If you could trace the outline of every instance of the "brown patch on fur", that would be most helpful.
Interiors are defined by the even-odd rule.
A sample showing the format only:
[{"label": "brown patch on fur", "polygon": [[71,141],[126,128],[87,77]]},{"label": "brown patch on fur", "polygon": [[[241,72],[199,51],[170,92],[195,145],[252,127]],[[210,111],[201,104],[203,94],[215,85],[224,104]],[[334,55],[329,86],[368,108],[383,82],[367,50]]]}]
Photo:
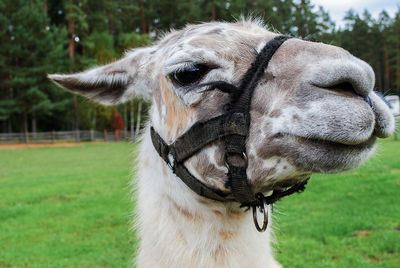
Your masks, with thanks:
[{"label": "brown patch on fur", "polygon": [[220,230],[219,235],[223,240],[228,240],[233,238],[237,236],[238,234],[237,232],[233,231],[221,231]]},{"label": "brown patch on fur", "polygon": [[282,113],[283,112],[279,109],[275,110],[273,110],[270,114],[269,116],[272,118],[278,118]]},{"label": "brown patch on fur", "polygon": [[164,77],[160,77],[160,89],[163,101],[166,106],[167,110],[166,119],[166,125],[168,128],[168,134],[167,138],[169,142],[178,135],[183,133],[178,133],[186,129],[189,123],[189,119],[193,116],[195,110],[191,107],[184,106],[177,98],[175,95],[168,87]]},{"label": "brown patch on fur", "polygon": [[162,165],[162,171],[164,176],[167,176],[167,170],[165,166],[166,165]]},{"label": "brown patch on fur", "polygon": [[178,212],[179,213],[185,217],[186,218],[190,220],[196,220],[197,218],[196,216],[192,214],[188,211],[179,206],[174,202],[173,203],[173,204],[175,208]]},{"label": "brown patch on fur", "polygon": [[177,234],[177,236],[179,239],[180,240],[185,244],[189,244],[188,243],[183,233],[181,233],[183,232],[179,230]]},{"label": "brown patch on fur", "polygon": [[245,214],[244,213],[243,211],[239,210],[227,210],[227,214],[226,214],[228,218],[233,219],[239,219],[243,218]]},{"label": "brown patch on fur", "polygon": [[222,217],[223,215],[223,213],[217,210],[213,210],[213,213],[218,216]]},{"label": "brown patch on fur", "polygon": [[219,267],[220,266],[224,264],[225,264],[225,260],[227,257],[227,252],[225,248],[223,246],[219,245],[213,253],[214,260],[218,263]]},{"label": "brown patch on fur", "polygon": [[144,161],[143,163],[143,167],[148,167],[149,165],[148,161]]},{"label": "brown patch on fur", "polygon": [[198,215],[190,213],[190,212],[185,209],[184,209],[175,202],[170,196],[166,195],[165,194],[165,198],[169,200],[173,205],[178,214],[184,215],[183,216],[188,219],[195,221],[200,220],[200,217]]}]

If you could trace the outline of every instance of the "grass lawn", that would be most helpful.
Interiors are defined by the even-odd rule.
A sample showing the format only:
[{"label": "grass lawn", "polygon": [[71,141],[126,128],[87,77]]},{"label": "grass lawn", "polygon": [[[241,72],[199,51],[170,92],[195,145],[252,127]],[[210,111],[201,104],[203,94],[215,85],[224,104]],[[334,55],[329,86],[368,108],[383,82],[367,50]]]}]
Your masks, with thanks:
[{"label": "grass lawn", "polygon": [[132,258],[136,242],[134,235],[129,233],[129,222],[132,209],[129,185],[134,145],[123,143],[117,144],[88,144],[76,147],[0,150],[0,267],[127,267]]},{"label": "grass lawn", "polygon": [[[126,267],[131,265],[137,242],[129,223],[132,208],[129,183],[133,158],[134,144],[87,144],[77,147],[0,150],[0,267]],[[278,243],[276,249],[278,260],[286,267],[400,267],[400,141],[396,142],[391,139],[382,142],[377,155],[360,169],[337,175],[314,175],[303,194],[285,198],[275,206],[275,231]]]}]

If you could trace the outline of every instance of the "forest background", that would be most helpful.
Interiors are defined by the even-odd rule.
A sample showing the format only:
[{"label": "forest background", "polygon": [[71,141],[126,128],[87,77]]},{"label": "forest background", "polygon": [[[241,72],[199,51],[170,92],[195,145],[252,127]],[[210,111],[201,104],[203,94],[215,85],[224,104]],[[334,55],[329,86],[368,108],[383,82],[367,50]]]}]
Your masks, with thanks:
[{"label": "forest background", "polygon": [[[367,9],[361,15],[350,9],[345,16],[345,26],[338,29],[327,11],[320,7],[316,7],[308,0],[175,0],[1,0],[0,8],[0,133],[51,131],[85,129],[103,130],[105,129],[126,128],[141,124],[140,120],[148,109],[148,104],[137,100],[114,107],[105,107],[63,90],[51,83],[46,77],[47,73],[66,73],[80,71],[93,66],[110,62],[120,57],[128,49],[149,45],[172,28],[180,28],[189,23],[197,23],[205,21],[234,21],[243,14],[262,18],[273,30],[314,41],[319,41],[343,47],[356,56],[366,61],[374,68],[376,76],[376,90],[386,95],[393,94],[400,95],[400,6],[392,18],[384,9],[377,18],[373,18]],[[120,123],[122,117],[124,124]]]}]

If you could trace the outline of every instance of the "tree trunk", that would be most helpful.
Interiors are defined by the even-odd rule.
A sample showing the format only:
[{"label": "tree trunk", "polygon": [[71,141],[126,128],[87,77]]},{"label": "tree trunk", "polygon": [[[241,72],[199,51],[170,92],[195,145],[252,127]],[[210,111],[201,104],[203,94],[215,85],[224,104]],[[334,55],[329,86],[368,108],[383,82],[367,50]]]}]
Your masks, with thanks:
[{"label": "tree trunk", "polygon": [[389,65],[388,52],[387,43],[385,39],[384,42],[384,93],[388,92],[389,88],[389,82],[390,84],[389,75]]},{"label": "tree trunk", "polygon": [[[11,118],[8,118],[7,123],[8,133],[11,134],[12,132],[12,123]],[[12,140],[11,135],[9,135],[8,141],[11,142]]]},{"label": "tree trunk", "polygon": [[[9,117],[7,121],[8,133],[12,133],[12,122],[11,115],[9,115]],[[12,87],[8,88],[8,96],[11,101],[13,98],[14,92]],[[9,74],[9,80],[12,80],[13,79],[13,75],[11,74]]]},{"label": "tree trunk", "polygon": [[92,124],[92,128],[95,129],[96,129],[97,114],[97,110],[95,107],[93,110]]},{"label": "tree trunk", "polygon": [[397,57],[396,68],[397,66],[396,75],[396,83],[398,95],[400,95],[400,40],[398,40],[397,45],[396,55]]},{"label": "tree trunk", "polygon": [[140,127],[141,116],[142,102],[140,101],[138,105],[138,109],[136,129],[135,134],[135,138],[138,138]]},{"label": "tree trunk", "polygon": [[168,6],[170,7],[169,12],[169,27],[171,30],[174,26],[173,22],[174,20],[174,9],[175,7],[172,3]]},{"label": "tree trunk", "polygon": [[47,14],[48,9],[47,0],[44,0],[43,3],[43,8],[45,13]]},{"label": "tree trunk", "polygon": [[[109,13],[109,31],[110,35],[114,35],[114,18],[112,10],[113,11],[112,9]],[[110,6],[112,6],[112,2],[114,1],[110,0],[109,0],[110,4]]]},{"label": "tree trunk", "polygon": [[124,133],[123,135],[124,139],[127,139],[127,122],[128,124],[127,117],[127,104],[125,104],[127,103],[123,104],[123,109],[124,117],[123,115],[124,125]]},{"label": "tree trunk", "polygon": [[6,133],[7,132],[7,128],[8,120],[10,119],[5,119],[7,120],[2,121],[2,131],[0,132]]},{"label": "tree trunk", "polygon": [[216,8],[215,4],[213,4],[212,9],[212,21],[215,21],[216,19]]},{"label": "tree trunk", "polygon": [[[68,21],[68,25],[69,41],[68,50],[69,48],[69,57],[71,60],[74,56],[75,45],[74,40],[74,21],[73,19],[69,19]],[[69,13],[72,13],[72,10],[69,10]]]},{"label": "tree trunk", "polygon": [[142,34],[143,34],[147,33],[147,29],[145,16],[145,12],[144,1],[140,1],[140,7],[141,23],[141,28]]},{"label": "tree trunk", "polygon": [[77,97],[74,93],[73,98],[73,102],[74,120],[74,128],[76,135],[76,142],[80,143],[79,126],[78,108],[77,99]]},{"label": "tree trunk", "polygon": [[28,116],[26,111],[24,111],[23,114],[23,123],[24,139],[25,143],[27,144],[29,143],[29,139],[28,134],[29,136],[28,129]]},{"label": "tree trunk", "polygon": [[305,15],[306,8],[307,4],[306,6],[305,0],[301,0],[301,2],[295,6],[297,14],[299,17],[300,18],[298,22],[297,20],[297,25],[296,25],[298,29],[297,31],[297,35],[303,38],[307,36],[306,19],[306,13]]},{"label": "tree trunk", "polygon": [[115,142],[119,142],[119,131],[117,128],[114,132],[115,140]]},{"label": "tree trunk", "polygon": [[7,122],[8,127],[7,125],[8,130],[7,128],[8,133],[12,133],[12,122],[10,117],[7,121]]},{"label": "tree trunk", "polygon": [[376,65],[376,82],[377,88],[379,91],[383,91],[382,80],[382,72],[381,63],[379,59],[378,58]]},{"label": "tree trunk", "polygon": [[37,126],[36,113],[34,112],[32,112],[31,119],[31,129],[32,135],[35,139],[36,138]]},{"label": "tree trunk", "polygon": [[[69,43],[68,47],[69,51],[69,58],[72,59],[74,58],[75,43],[74,42],[74,20],[69,18],[68,23]],[[78,108],[77,101],[77,97],[74,93],[73,98],[73,117],[74,115],[73,124],[73,129],[75,130],[76,134],[76,141],[80,143],[79,127]],[[67,12],[72,13],[71,9]]]}]

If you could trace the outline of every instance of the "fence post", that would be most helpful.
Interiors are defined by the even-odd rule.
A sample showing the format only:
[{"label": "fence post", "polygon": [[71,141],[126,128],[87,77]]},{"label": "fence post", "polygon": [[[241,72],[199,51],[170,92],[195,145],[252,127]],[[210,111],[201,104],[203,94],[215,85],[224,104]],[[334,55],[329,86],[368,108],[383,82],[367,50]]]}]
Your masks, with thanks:
[{"label": "fence post", "polygon": [[92,129],[90,129],[90,141],[94,141],[94,130]]},{"label": "fence post", "polygon": [[75,130],[76,136],[76,142],[79,143],[80,143],[80,133],[79,129],[77,129]]},{"label": "fence post", "polygon": [[53,129],[51,133],[52,143],[55,143],[55,132]]},{"label": "fence post", "polygon": [[29,134],[26,130],[25,128],[24,133],[24,140],[27,145],[29,142],[29,135],[28,137]]},{"label": "fence post", "polygon": [[13,142],[13,138],[11,132],[9,132],[8,135],[8,143],[12,143]]},{"label": "fence post", "polygon": [[106,143],[108,139],[107,138],[107,131],[108,130],[104,129],[104,140]]},{"label": "fence post", "polygon": [[115,141],[118,142],[119,142],[119,131],[120,130],[116,129],[114,135],[115,133]]}]

